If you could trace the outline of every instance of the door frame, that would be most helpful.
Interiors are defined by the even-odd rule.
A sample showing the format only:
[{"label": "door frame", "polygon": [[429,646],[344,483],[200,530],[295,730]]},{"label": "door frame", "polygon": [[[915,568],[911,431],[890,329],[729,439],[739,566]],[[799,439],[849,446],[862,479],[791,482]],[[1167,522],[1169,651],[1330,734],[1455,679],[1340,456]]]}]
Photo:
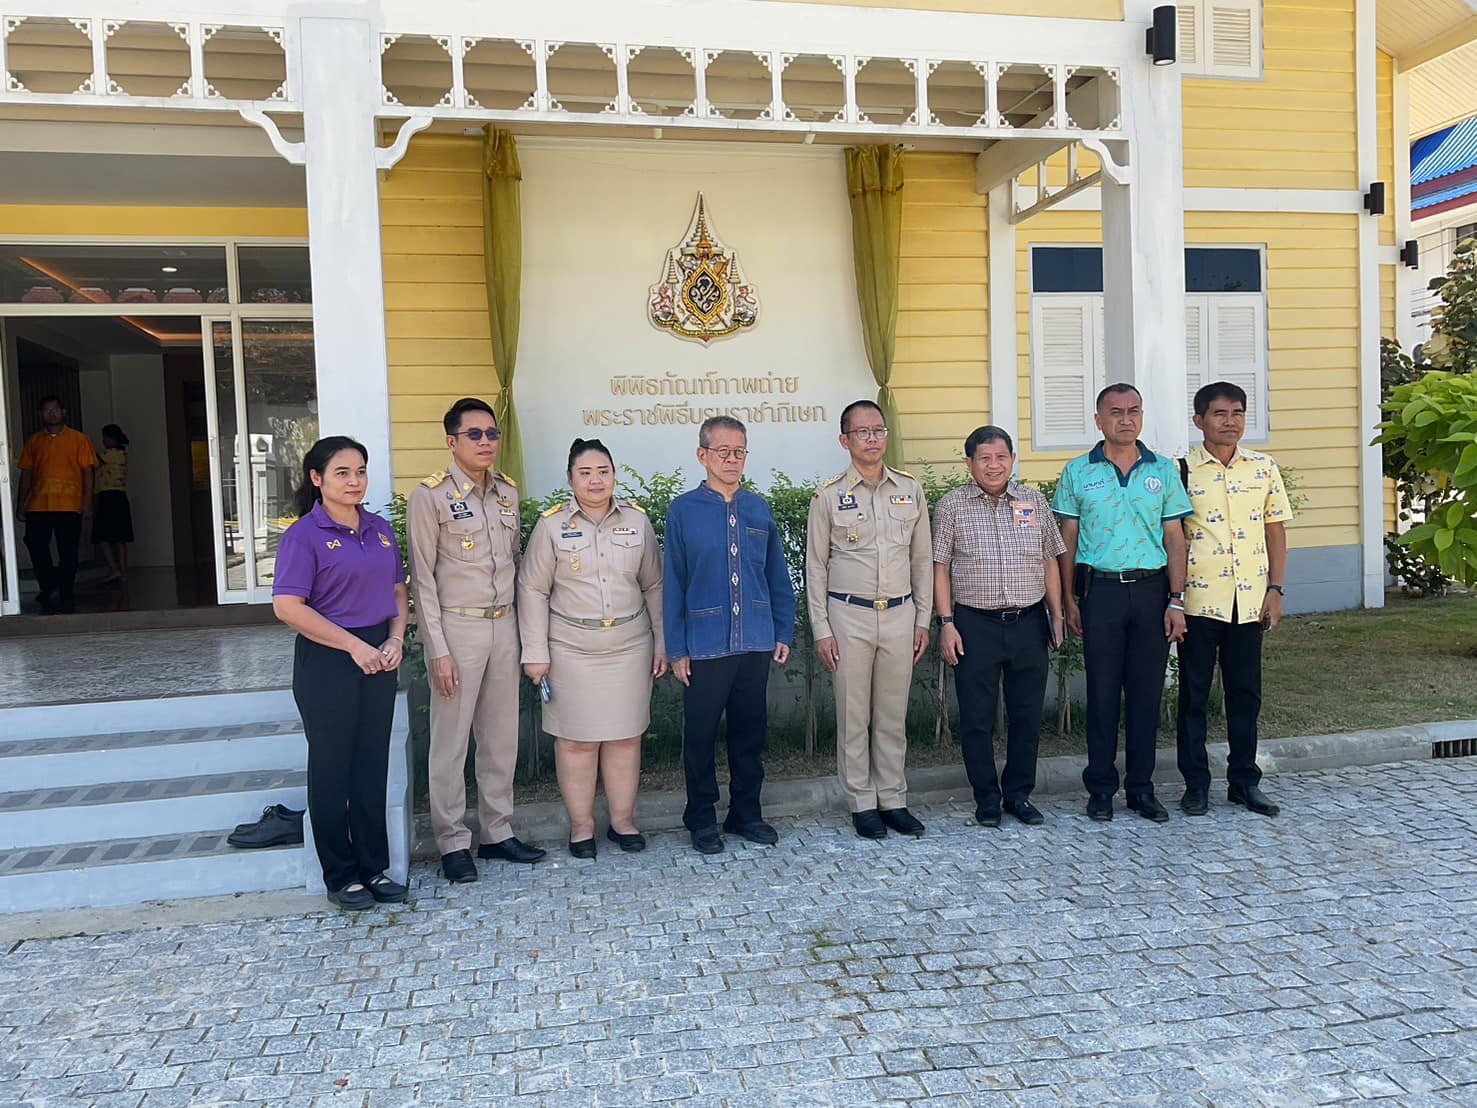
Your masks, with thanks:
[{"label": "door frame", "polygon": [[[20,614],[20,595],[17,523],[14,496],[11,484],[11,458],[18,456],[12,452],[9,436],[8,396],[7,377],[0,376],[0,536],[4,537],[0,544],[0,556],[3,560],[3,579],[0,583],[0,616],[16,615]],[[4,354],[8,338],[6,320],[0,316],[0,373],[6,373]]]}]

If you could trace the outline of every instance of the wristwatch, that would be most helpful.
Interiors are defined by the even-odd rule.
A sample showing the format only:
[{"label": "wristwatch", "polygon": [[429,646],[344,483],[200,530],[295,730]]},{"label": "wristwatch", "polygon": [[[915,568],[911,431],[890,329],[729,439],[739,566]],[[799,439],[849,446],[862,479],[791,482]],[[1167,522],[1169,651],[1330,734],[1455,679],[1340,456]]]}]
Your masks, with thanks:
[{"label": "wristwatch", "polygon": [[1267,587],[1268,591],[1275,591],[1285,597],[1285,591],[1283,585],[1269,584]]},{"label": "wristwatch", "polygon": [[1168,594],[1170,600],[1183,602],[1185,598],[1185,592],[1172,592]]},{"label": "wristwatch", "polygon": [[940,616],[938,620],[941,627],[948,625],[952,625],[954,622],[954,616]]}]

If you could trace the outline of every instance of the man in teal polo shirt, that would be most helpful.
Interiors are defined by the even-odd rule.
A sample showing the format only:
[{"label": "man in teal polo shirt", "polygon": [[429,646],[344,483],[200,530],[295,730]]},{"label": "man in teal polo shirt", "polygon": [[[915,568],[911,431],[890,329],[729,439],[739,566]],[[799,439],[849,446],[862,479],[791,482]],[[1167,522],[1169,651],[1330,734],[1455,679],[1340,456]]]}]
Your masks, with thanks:
[{"label": "man in teal polo shirt", "polygon": [[1110,821],[1120,778],[1116,766],[1118,721],[1124,715],[1126,772],[1122,781],[1128,807],[1147,819],[1165,823],[1169,814],[1153,795],[1156,738],[1169,646],[1185,634],[1186,541],[1180,521],[1193,511],[1173,460],[1155,454],[1139,441],[1143,421],[1142,398],[1134,385],[1108,385],[1097,397],[1095,422],[1104,437],[1089,453],[1071,460],[1062,472],[1053,503],[1067,550],[1060,558],[1067,626],[1083,639],[1087,677],[1087,763],[1082,779],[1089,795],[1087,814],[1096,821]]}]

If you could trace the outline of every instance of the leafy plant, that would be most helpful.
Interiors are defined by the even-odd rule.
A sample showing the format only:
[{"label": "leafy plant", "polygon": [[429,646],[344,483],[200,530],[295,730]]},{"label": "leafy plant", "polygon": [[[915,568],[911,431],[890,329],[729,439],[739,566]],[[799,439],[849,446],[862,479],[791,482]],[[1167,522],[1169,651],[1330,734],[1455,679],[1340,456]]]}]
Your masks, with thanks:
[{"label": "leafy plant", "polygon": [[1423,356],[1438,371],[1460,374],[1470,374],[1477,370],[1477,239],[1466,239],[1457,246],[1447,275],[1431,280],[1429,288],[1438,293],[1441,303],[1434,311],[1432,319],[1432,338],[1422,346]]},{"label": "leafy plant", "polygon": [[1398,534],[1387,534],[1384,539],[1387,566],[1391,575],[1401,586],[1404,591],[1420,596],[1442,596],[1448,591],[1449,579],[1438,565],[1433,565],[1401,543]]}]

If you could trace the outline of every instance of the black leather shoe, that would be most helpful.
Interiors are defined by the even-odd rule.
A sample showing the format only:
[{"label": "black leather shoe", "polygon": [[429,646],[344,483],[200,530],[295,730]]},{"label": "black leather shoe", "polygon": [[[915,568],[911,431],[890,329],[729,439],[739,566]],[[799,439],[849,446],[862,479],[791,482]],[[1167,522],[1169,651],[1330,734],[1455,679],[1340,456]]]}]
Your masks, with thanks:
[{"label": "black leather shoe", "polygon": [[1126,801],[1127,807],[1142,817],[1157,823],[1163,823],[1168,821],[1169,815],[1167,811],[1152,793],[1129,796]]},{"label": "black leather shoe", "polygon": [[1107,822],[1113,820],[1113,799],[1111,795],[1095,794],[1090,794],[1085,811],[1091,820],[1099,822]]},{"label": "black leather shoe", "polygon": [[264,808],[260,819],[254,822],[238,825],[228,837],[227,841],[230,846],[246,849],[254,849],[304,843],[303,821],[304,813],[275,803]]},{"label": "black leather shoe", "polygon": [[1254,812],[1271,817],[1277,816],[1281,808],[1264,794],[1257,785],[1250,786],[1228,786],[1227,800],[1233,804],[1242,805]]},{"label": "black leather shoe", "polygon": [[470,851],[464,849],[441,855],[441,866],[443,874],[447,880],[453,883],[471,883],[478,880],[478,872]]},{"label": "black leather shoe", "polygon": [[407,887],[392,880],[386,874],[380,873],[369,879],[365,884],[375,901],[381,903],[400,903],[406,901],[408,894]]},{"label": "black leather shoe", "polygon": [[511,837],[498,843],[480,845],[477,852],[479,858],[494,859],[523,864],[535,864],[547,855],[544,849],[530,846],[523,843],[515,837]]},{"label": "black leather shoe", "polygon": [[915,837],[921,837],[925,832],[925,826],[905,808],[886,810],[880,811],[880,818],[885,826],[898,833]]},{"label": "black leather shoe", "polygon": [[354,883],[340,890],[329,890],[326,895],[328,900],[343,909],[353,911],[365,910],[375,905],[375,899],[368,888],[358,883]]},{"label": "black leather shoe", "polygon": [[976,809],[975,821],[978,826],[996,828],[1001,825],[1001,813],[998,807]]},{"label": "black leather shoe", "polygon": [[606,834],[607,839],[617,845],[624,852],[639,852],[644,850],[647,844],[645,838],[640,832],[626,833],[617,832],[612,828],[608,828]]},{"label": "black leather shoe", "polygon": [[1187,787],[1180,803],[1181,810],[1188,816],[1200,816],[1208,814],[1208,787]]},{"label": "black leather shoe", "polygon": [[724,831],[738,836],[748,841],[761,845],[774,845],[778,840],[777,831],[770,825],[760,820],[747,823],[736,823],[730,820],[725,820],[723,827]]},{"label": "black leather shoe", "polygon": [[852,819],[853,825],[857,835],[865,839],[878,840],[887,837],[887,828],[876,808],[852,813]]},{"label": "black leather shoe", "polygon": [[693,848],[700,853],[708,855],[718,854],[724,851],[725,845],[716,825],[709,826],[691,831],[690,835]]},{"label": "black leather shoe", "polygon": [[573,857],[579,859],[595,859],[597,855],[596,839],[592,838],[576,841],[570,841],[568,845],[569,854]]},{"label": "black leather shoe", "polygon": [[1036,826],[1044,823],[1044,816],[1026,798],[1017,800],[1005,800],[1004,805],[1004,810],[1028,826]]}]

